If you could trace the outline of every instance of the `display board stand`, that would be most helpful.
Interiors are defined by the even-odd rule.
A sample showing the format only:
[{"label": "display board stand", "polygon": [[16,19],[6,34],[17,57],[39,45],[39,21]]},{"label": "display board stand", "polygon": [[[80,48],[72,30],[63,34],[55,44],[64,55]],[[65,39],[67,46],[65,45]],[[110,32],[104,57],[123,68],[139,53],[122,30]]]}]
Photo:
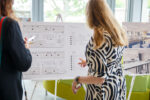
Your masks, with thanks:
[{"label": "display board stand", "polygon": [[[58,21],[61,20],[59,21],[63,23],[63,19],[61,14],[57,14],[56,21],[56,22],[60,22]],[[55,80],[55,99],[54,100],[58,99],[56,98],[57,96],[57,84],[58,80]]]},{"label": "display board stand", "polygon": [[37,80],[34,86],[33,92],[32,92],[30,100],[32,100],[33,97],[36,89],[39,82]]},{"label": "display board stand", "polygon": [[[32,100],[36,89],[39,82],[37,80],[34,86],[34,88],[32,92],[30,100]],[[56,21],[57,22],[63,22],[63,19],[61,14],[57,14]],[[54,100],[58,99],[57,98],[57,84],[58,80],[55,80],[55,96]],[[25,100],[28,100],[27,94],[25,94]],[[27,93],[25,88],[25,84],[24,83],[24,88],[26,93]],[[46,92],[46,97],[47,95],[47,90]]]}]

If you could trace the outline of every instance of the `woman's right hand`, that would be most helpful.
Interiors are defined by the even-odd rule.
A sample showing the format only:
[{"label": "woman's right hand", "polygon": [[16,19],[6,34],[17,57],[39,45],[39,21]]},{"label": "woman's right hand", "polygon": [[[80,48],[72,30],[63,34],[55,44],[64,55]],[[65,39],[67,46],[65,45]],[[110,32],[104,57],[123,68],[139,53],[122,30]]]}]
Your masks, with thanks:
[{"label": "woman's right hand", "polygon": [[72,84],[72,90],[75,95],[80,88],[81,88],[81,84],[76,84],[78,83],[74,80]]},{"label": "woman's right hand", "polygon": [[27,43],[28,40],[25,36],[24,40],[25,46],[28,50],[30,47],[28,41]]},{"label": "woman's right hand", "polygon": [[82,62],[77,63],[82,67],[85,67],[86,65],[86,61],[81,58],[78,59]]}]

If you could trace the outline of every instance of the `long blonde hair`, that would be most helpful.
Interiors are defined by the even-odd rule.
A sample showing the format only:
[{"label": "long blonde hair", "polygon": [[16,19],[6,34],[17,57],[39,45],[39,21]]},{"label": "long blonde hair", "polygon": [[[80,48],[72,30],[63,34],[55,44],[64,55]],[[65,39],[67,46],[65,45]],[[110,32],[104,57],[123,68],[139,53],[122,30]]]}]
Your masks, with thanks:
[{"label": "long blonde hair", "polygon": [[12,7],[14,2],[14,0],[0,0],[0,16],[6,16],[11,18],[17,21],[19,21],[17,17],[15,15]]},{"label": "long blonde hair", "polygon": [[95,48],[99,48],[103,43],[104,42],[105,42],[104,34],[105,30],[111,37],[114,45],[117,46],[126,46],[128,43],[127,37],[125,32],[124,30],[117,21],[114,16],[106,1],[107,0],[89,0],[89,2],[88,2],[86,10],[87,22],[90,28],[94,30],[94,40]]}]

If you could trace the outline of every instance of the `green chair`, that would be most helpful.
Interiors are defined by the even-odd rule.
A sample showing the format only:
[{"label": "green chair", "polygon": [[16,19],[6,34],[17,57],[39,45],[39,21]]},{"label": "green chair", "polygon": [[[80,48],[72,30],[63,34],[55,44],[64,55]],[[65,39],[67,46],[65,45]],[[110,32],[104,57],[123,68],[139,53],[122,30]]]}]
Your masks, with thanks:
[{"label": "green chair", "polygon": [[150,75],[147,77],[149,77],[148,82],[148,87],[147,87],[149,91],[149,100],[150,100]]},{"label": "green chair", "polygon": [[[148,85],[149,77],[150,76],[137,76],[135,79],[134,85],[133,88],[131,95],[130,100],[149,100],[149,96],[150,98],[149,93],[148,87],[149,83]],[[126,79],[127,93],[127,98],[128,96],[128,95],[130,88],[132,77],[133,76],[128,76],[127,74]]]},{"label": "green chair", "polygon": [[[74,94],[72,91],[72,84],[73,80],[61,80],[57,82],[57,96],[64,99],[69,100],[84,100],[85,96],[85,91],[83,87],[76,93],[78,94]],[[52,94],[55,94],[55,81],[44,81],[43,84],[44,88],[49,92]]]},{"label": "green chair", "polygon": [[147,77],[149,77],[148,82],[148,88],[150,91],[150,76]]},{"label": "green chair", "polygon": [[[148,90],[144,92],[132,92],[131,95],[130,100],[150,100],[149,98],[150,98],[149,94],[149,90]],[[130,92],[127,92],[127,96],[128,98],[128,93]]]},{"label": "green chair", "polygon": [[[148,83],[148,81],[149,77],[147,76],[136,76],[133,88],[133,90],[131,91],[136,92],[143,92],[147,91]],[[132,76],[130,76],[126,75],[126,79],[127,91],[129,92],[130,87],[132,79]]]}]

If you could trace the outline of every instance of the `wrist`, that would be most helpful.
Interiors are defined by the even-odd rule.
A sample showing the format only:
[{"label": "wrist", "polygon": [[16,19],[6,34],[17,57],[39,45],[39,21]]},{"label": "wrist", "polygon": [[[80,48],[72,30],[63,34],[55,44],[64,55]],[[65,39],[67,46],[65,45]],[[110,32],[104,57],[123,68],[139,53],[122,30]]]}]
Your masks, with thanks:
[{"label": "wrist", "polygon": [[78,84],[82,84],[80,82],[80,76],[78,76],[75,78],[75,82]]}]

